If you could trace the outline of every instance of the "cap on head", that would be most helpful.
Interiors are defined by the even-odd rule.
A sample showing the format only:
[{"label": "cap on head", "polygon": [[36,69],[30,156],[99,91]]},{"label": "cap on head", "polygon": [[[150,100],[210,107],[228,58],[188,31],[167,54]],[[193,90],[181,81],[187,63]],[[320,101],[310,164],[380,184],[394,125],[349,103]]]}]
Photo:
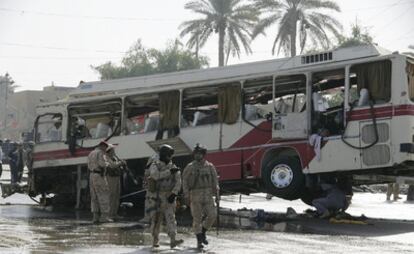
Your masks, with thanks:
[{"label": "cap on head", "polygon": [[98,146],[102,146],[106,148],[109,146],[109,143],[104,140],[102,141],[98,144]]},{"label": "cap on head", "polygon": [[197,143],[193,150],[193,154],[198,153],[205,155],[207,152],[207,148],[204,146],[198,143]]},{"label": "cap on head", "polygon": [[160,146],[158,150],[160,157],[171,156],[174,154],[174,148],[167,144],[164,144]]}]

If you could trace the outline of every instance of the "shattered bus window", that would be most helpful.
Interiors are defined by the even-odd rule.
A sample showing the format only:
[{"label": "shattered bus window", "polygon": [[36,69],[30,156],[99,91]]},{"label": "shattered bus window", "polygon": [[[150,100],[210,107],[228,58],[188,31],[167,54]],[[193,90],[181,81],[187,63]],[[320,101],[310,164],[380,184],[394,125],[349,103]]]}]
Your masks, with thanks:
[{"label": "shattered bus window", "polygon": [[111,136],[116,136],[120,134],[121,106],[121,101],[109,101],[107,102],[103,102],[92,105],[85,104],[73,105],[69,106],[69,113],[71,117],[71,132],[75,134],[78,138],[85,139],[102,139]]},{"label": "shattered bus window", "polygon": [[60,114],[46,114],[48,115],[40,116],[36,124],[36,142],[52,142],[61,141],[62,139],[62,115]]}]

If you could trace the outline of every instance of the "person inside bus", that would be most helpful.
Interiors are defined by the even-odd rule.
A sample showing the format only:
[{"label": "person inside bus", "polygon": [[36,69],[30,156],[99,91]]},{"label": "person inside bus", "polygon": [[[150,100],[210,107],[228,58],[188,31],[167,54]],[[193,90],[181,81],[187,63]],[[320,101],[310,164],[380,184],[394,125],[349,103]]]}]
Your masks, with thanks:
[{"label": "person inside bus", "polygon": [[62,130],[61,132],[62,119],[60,118],[58,119],[56,119],[53,125],[47,132],[48,140],[51,141],[60,141],[62,138]]}]

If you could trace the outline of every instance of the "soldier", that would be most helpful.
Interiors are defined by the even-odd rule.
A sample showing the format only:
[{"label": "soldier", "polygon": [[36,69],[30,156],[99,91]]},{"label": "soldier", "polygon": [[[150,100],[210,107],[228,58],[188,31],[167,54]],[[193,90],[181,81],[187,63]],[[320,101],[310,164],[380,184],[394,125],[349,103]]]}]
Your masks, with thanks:
[{"label": "soldier", "polygon": [[[185,200],[190,206],[193,219],[193,229],[197,239],[197,248],[202,249],[204,244],[208,244],[206,236],[206,231],[212,226],[215,221],[217,214],[214,204],[213,195],[217,199],[220,197],[217,195],[219,188],[216,169],[213,164],[205,160],[207,149],[197,143],[193,151],[194,161],[187,165],[183,173],[183,189]],[[205,216],[204,222],[203,220],[203,216]]]},{"label": "soldier", "polygon": [[90,174],[90,179],[89,183],[90,187],[91,205],[91,211],[93,214],[93,223],[104,222],[114,222],[110,217],[110,199],[109,188],[108,183],[105,177],[106,170],[109,165],[105,152],[109,145],[106,141],[101,141],[98,145],[88,156],[88,167]]},{"label": "soldier", "polygon": [[386,196],[386,200],[389,201],[390,201],[391,196],[393,195],[393,199],[394,201],[398,201],[399,197],[399,184],[397,183],[388,183]]},{"label": "soldier", "polygon": [[165,144],[160,146],[159,151],[159,160],[155,160],[151,165],[149,169],[148,185],[148,189],[150,192],[150,199],[149,206],[146,210],[149,214],[151,222],[150,228],[153,239],[153,247],[159,247],[159,237],[160,229],[163,218],[166,220],[167,232],[170,238],[170,247],[172,248],[184,242],[181,240],[176,240],[177,227],[175,218],[176,198],[181,188],[181,175],[178,168],[173,164],[171,160],[174,150],[171,146]]},{"label": "soldier", "polygon": [[122,174],[122,166],[125,162],[119,160],[115,153],[115,146],[109,143],[106,149],[106,153],[107,159],[109,164],[106,171],[106,179],[108,183],[109,192],[110,194],[109,198],[110,202],[109,207],[110,207],[109,216],[112,220],[117,219],[118,215],[117,216],[120,201],[121,187],[120,182],[120,178]]},{"label": "soldier", "polygon": [[[155,212],[156,201],[157,195],[155,191],[155,186],[152,185],[150,189],[149,182],[150,182],[149,178],[150,174],[149,170],[152,163],[158,160],[159,160],[159,155],[155,154],[148,159],[144,173],[143,189],[146,191],[145,201],[144,208],[144,218],[140,221],[147,224],[151,223],[150,222],[150,218],[153,216],[151,214]],[[151,182],[152,184],[155,182]]]}]

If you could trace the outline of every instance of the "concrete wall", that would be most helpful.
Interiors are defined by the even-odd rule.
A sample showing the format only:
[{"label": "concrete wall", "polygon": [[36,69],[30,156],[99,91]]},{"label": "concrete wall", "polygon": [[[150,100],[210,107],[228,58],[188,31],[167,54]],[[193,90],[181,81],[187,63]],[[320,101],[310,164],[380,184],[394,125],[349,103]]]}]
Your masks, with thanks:
[{"label": "concrete wall", "polygon": [[[36,116],[36,106],[42,103],[56,101],[64,98],[75,88],[67,87],[60,87],[50,86],[45,88],[41,91],[32,91],[28,90],[14,93],[8,97],[7,115],[7,126],[5,129],[3,124],[6,111],[2,103],[1,102],[0,119],[0,138],[3,139],[7,138],[14,140],[20,140],[22,132],[31,132]],[[0,98],[3,102],[4,98]]]}]

